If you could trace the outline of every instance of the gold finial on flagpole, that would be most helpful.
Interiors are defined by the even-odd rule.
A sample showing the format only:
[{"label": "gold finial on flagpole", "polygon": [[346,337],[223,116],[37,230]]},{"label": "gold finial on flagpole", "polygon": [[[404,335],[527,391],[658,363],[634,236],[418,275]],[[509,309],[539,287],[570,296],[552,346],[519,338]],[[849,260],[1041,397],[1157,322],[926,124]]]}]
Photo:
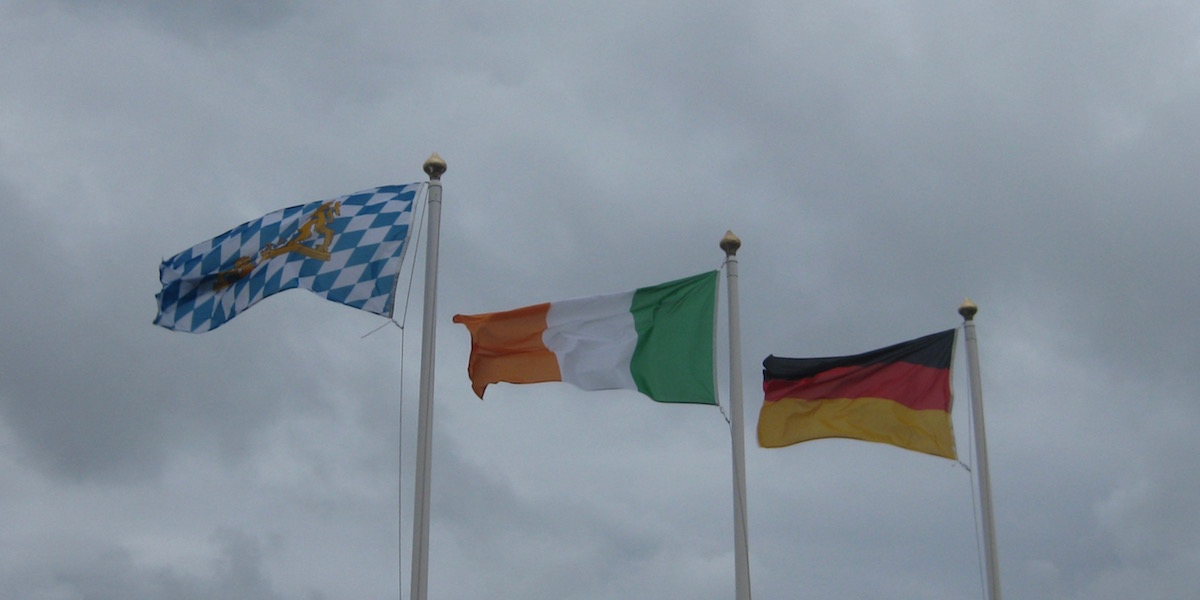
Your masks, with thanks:
[{"label": "gold finial on flagpole", "polygon": [[969,298],[966,298],[960,306],[958,310],[959,314],[963,317],[965,321],[971,321],[979,309],[976,304],[972,302]]},{"label": "gold finial on flagpole", "polygon": [[446,162],[435,151],[424,163],[423,168],[424,172],[429,176],[431,180],[440,180],[441,175],[446,171],[447,167]]},{"label": "gold finial on flagpole", "polygon": [[741,240],[728,229],[726,233],[721,240],[719,246],[725,252],[727,256],[731,256],[735,255],[741,244]]}]

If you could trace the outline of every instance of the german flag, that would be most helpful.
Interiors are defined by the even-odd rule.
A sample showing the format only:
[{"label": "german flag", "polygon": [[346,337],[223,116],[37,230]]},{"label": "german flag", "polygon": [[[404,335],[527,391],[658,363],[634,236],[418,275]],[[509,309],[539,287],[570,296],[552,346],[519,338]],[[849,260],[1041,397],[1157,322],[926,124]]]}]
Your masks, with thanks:
[{"label": "german flag", "polygon": [[760,447],[775,448],[815,439],[838,437],[891,444],[898,447],[953,459],[957,459],[950,415],[953,400],[950,377],[956,330],[951,329],[884,348],[852,356],[813,358],[783,358],[769,355],[764,361],[764,402],[758,422],[758,439]]}]

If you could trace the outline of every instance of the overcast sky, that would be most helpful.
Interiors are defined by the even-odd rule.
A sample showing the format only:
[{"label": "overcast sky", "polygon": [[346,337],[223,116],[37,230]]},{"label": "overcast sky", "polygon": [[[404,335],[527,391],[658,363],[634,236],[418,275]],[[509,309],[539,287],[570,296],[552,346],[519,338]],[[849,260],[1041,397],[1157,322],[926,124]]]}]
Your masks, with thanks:
[{"label": "overcast sky", "polygon": [[[965,344],[957,345],[954,422],[962,464],[879,444],[827,439],[769,451],[754,444],[763,357],[853,354],[960,325],[959,303],[975,300],[1002,589],[1007,598],[1176,600],[1200,590],[1200,364],[1200,282],[1195,264],[1200,252],[1200,6],[1190,2],[621,2],[0,0],[0,596],[17,599],[408,598],[424,250],[409,253],[419,262],[402,330],[377,317],[294,290],[267,299],[214,332],[194,336],[153,326],[160,260],[269,211],[382,185],[424,181],[421,165],[434,150],[445,159],[437,328],[429,598],[726,599],[734,595],[730,429],[716,407],[660,405],[631,392],[583,392],[563,384],[495,385],[480,402],[465,375],[469,337],[450,317],[650,285],[720,267],[726,229],[743,239],[739,256],[751,582],[756,599],[981,599]],[[729,358],[723,346],[718,366],[727,403]]]}]

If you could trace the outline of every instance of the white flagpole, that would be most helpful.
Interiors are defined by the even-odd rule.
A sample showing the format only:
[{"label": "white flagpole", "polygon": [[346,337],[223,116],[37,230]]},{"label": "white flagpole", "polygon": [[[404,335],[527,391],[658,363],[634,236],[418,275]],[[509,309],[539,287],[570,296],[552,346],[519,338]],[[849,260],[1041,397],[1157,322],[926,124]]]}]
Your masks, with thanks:
[{"label": "white flagpole", "polygon": [[740,248],[741,242],[731,231],[727,232],[718,245],[726,254],[727,283],[729,300],[730,384],[730,425],[732,432],[733,489],[735,553],[735,600],[751,600],[750,587],[746,507],[746,489],[744,467],[744,441],[741,349],[738,292],[738,279],[736,251]]},{"label": "white flagpole", "polygon": [[412,550],[412,570],[410,600],[425,600],[427,596],[429,513],[433,410],[432,395],[434,379],[434,365],[437,269],[442,188],[440,178],[446,170],[446,162],[435,151],[424,164],[423,169],[430,179],[427,196],[428,231],[424,286],[424,301],[419,401],[417,452],[415,480],[414,528]]},{"label": "white flagpole", "polygon": [[979,308],[967,298],[958,309],[959,314],[963,317],[970,379],[970,391],[977,462],[975,466],[979,492],[985,556],[985,569],[987,593],[988,600],[1001,600],[996,544],[985,431],[980,373],[974,317]]}]

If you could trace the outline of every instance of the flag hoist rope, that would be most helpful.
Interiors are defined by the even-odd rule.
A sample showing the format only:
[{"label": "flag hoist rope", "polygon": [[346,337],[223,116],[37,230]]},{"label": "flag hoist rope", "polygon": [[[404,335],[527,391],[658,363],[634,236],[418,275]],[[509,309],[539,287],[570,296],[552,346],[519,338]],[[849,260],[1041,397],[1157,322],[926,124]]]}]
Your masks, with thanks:
[{"label": "flag hoist rope", "polygon": [[[419,253],[415,250],[409,254],[412,258],[405,290],[404,302],[398,321],[395,316],[395,305],[389,320],[374,330],[365,334],[363,338],[369,336],[388,324],[395,324],[400,331],[399,390],[399,402],[397,420],[398,441],[397,446],[397,522],[398,526],[397,537],[397,555],[398,563],[402,561],[403,551],[403,475],[404,455],[403,451],[404,439],[404,388],[407,347],[406,332],[408,313],[411,300],[415,274]],[[414,209],[414,216],[409,239],[406,243],[419,248],[419,243],[422,238],[422,224],[425,213],[423,204],[418,202]],[[398,564],[398,596],[402,596],[399,591],[403,589],[402,565]],[[429,183],[423,183],[416,199],[425,199]],[[398,287],[403,264],[398,272],[396,284],[393,289],[393,298]]]}]

